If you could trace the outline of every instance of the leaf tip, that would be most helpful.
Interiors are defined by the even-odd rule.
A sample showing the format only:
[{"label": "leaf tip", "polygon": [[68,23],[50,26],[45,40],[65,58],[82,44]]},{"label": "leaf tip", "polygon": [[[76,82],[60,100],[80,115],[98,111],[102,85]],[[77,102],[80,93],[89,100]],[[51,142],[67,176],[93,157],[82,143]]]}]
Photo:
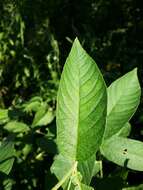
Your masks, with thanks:
[{"label": "leaf tip", "polygon": [[77,46],[78,47],[82,47],[78,38],[79,37],[76,37],[73,43],[73,45]]},{"label": "leaf tip", "polygon": [[137,70],[138,70],[136,66],[133,70],[133,72],[137,74]]}]

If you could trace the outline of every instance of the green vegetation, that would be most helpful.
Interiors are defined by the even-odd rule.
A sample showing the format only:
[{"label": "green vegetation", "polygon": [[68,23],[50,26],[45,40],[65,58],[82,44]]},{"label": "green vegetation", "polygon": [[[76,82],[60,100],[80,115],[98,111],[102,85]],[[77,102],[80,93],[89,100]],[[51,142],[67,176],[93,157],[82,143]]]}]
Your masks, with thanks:
[{"label": "green vegetation", "polygon": [[[83,0],[79,2],[68,0],[37,0],[33,1],[23,0],[2,0],[0,4],[0,190],[59,190],[63,188],[67,190],[75,189],[116,190],[143,190],[143,146],[142,142],[143,136],[142,124],[143,120],[143,104],[141,92],[142,88],[143,59],[142,48],[143,41],[142,36],[143,27],[141,2],[131,0],[101,1]],[[74,40],[76,35],[81,42],[81,46],[78,40]],[[82,48],[86,49],[88,53]]]},{"label": "green vegetation", "polygon": [[[137,70],[135,69],[117,80],[110,85],[108,89],[107,88],[100,72],[96,64],[88,54],[83,49],[76,38],[63,70],[60,82],[57,101],[57,110],[56,114],[57,122],[57,142],[59,153],[52,167],[52,171],[60,181],[52,190],[57,190],[61,185],[65,189],[89,189],[91,188],[85,185],[89,185],[93,176],[97,174],[93,171],[98,167],[95,172],[99,172],[100,168],[98,163],[102,163],[102,160],[96,161],[96,154],[99,149],[101,150],[101,154],[111,161],[115,162],[121,166],[140,171],[143,171],[143,142],[133,140],[126,138],[130,133],[130,125],[128,122],[136,110],[140,99],[140,87],[137,76]],[[108,95],[108,102],[107,99],[107,93]]]}]

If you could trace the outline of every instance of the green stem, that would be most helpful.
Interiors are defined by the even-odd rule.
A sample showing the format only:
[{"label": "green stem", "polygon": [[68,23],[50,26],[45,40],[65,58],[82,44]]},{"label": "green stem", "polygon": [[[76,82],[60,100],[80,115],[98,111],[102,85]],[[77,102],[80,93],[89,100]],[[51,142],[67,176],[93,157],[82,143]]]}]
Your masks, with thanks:
[{"label": "green stem", "polygon": [[103,170],[102,161],[99,161],[100,165],[100,177],[103,178]]},{"label": "green stem", "polygon": [[70,190],[71,184],[71,179],[70,179],[67,190]]}]

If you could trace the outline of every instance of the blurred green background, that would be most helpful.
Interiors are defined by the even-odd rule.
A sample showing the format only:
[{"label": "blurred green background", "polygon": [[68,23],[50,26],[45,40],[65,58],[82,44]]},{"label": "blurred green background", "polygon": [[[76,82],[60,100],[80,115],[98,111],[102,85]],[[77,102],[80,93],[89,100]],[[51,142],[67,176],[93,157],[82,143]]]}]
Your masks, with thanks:
[{"label": "blurred green background", "polygon": [[[83,46],[96,62],[102,72],[107,85],[117,78],[136,67],[138,68],[138,74],[141,86],[143,86],[143,5],[141,0],[83,0],[79,1],[73,0],[0,0],[0,109],[6,110],[2,119],[0,117],[0,142],[8,135],[14,132],[16,154],[17,158],[15,160],[14,165],[9,177],[2,174],[0,176],[0,190],[46,190],[50,190],[54,183],[54,178],[51,174],[49,169],[53,161],[53,158],[57,151],[55,143],[55,116],[56,96],[61,72],[67,56],[70,50],[73,41],[76,36],[78,37]],[[143,183],[143,172],[124,171],[120,168],[111,164],[103,166],[105,181],[97,179],[97,183],[105,185],[107,182],[109,186],[111,180],[115,182],[117,181],[112,178],[113,176],[119,178],[116,183],[114,189],[115,190],[124,184],[131,186],[137,186]],[[134,117],[131,122],[133,126],[131,136],[135,139],[143,140],[143,98],[141,98],[141,103]],[[33,129],[29,132],[24,126],[22,131],[15,131],[9,127],[7,123],[15,121],[20,122],[16,125],[23,123]],[[104,190],[103,188],[97,185],[97,189]],[[137,189],[143,189],[142,186]],[[116,170],[116,176],[114,175]]]}]

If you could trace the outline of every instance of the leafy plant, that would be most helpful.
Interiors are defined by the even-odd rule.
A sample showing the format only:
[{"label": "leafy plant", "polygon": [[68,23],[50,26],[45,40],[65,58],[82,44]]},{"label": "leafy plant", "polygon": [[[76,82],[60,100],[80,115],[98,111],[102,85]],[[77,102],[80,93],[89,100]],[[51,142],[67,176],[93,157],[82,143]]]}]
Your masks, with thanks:
[{"label": "leafy plant", "polygon": [[[59,181],[54,187],[54,180],[52,190],[56,190],[62,188],[68,190],[92,190],[91,183],[92,179],[99,174],[103,179],[102,162],[105,160],[111,161],[120,166],[134,170],[143,171],[143,143],[126,137],[130,136],[131,128],[130,120],[137,108],[140,100],[140,87],[137,75],[137,68],[131,71],[115,81],[107,88],[102,75],[95,62],[86,52],[82,47],[76,37],[70,53],[66,61],[61,78],[57,98],[56,122],[57,124],[57,138],[58,156],[57,154],[51,168],[51,173],[46,170],[48,178],[53,172]],[[53,99],[51,96],[45,100],[38,96],[35,96],[28,101],[15,104],[7,109],[0,109],[0,124],[3,130],[4,139],[9,134],[13,134],[5,140],[1,140],[0,153],[0,172],[6,175],[2,184],[5,190],[12,189],[14,183],[12,179],[7,176],[13,166],[14,158],[17,165],[23,167],[28,161],[29,170],[29,179],[31,179],[29,189],[31,190],[35,188],[35,184],[37,180],[33,173],[36,169],[33,170],[33,163],[39,171],[40,166],[39,162],[43,162],[50,167],[45,159],[45,155],[53,157],[57,152],[55,144],[55,134],[52,124],[55,118],[54,103],[50,104]],[[45,189],[50,189],[51,184],[45,184]],[[131,188],[124,185],[124,189]],[[142,186],[132,187],[136,189]],[[25,181],[26,184],[30,182]]]},{"label": "leafy plant", "polygon": [[101,73],[93,60],[85,51],[80,44],[77,37],[74,42],[70,53],[66,61],[61,78],[58,92],[57,103],[56,122],[57,120],[57,144],[59,152],[59,155],[55,157],[55,160],[52,166],[51,171],[55,174],[59,181],[55,187],[51,190],[56,190],[62,187],[69,190],[73,189],[80,190],[92,189],[89,185],[93,176],[96,175],[99,170],[99,163],[97,160],[97,151],[107,159],[121,166],[140,171],[143,171],[143,143],[139,141],[126,138],[129,135],[131,127],[129,123],[130,120],[137,108],[139,103],[141,91],[137,76],[137,69],[135,69],[115,81],[107,88]]}]

